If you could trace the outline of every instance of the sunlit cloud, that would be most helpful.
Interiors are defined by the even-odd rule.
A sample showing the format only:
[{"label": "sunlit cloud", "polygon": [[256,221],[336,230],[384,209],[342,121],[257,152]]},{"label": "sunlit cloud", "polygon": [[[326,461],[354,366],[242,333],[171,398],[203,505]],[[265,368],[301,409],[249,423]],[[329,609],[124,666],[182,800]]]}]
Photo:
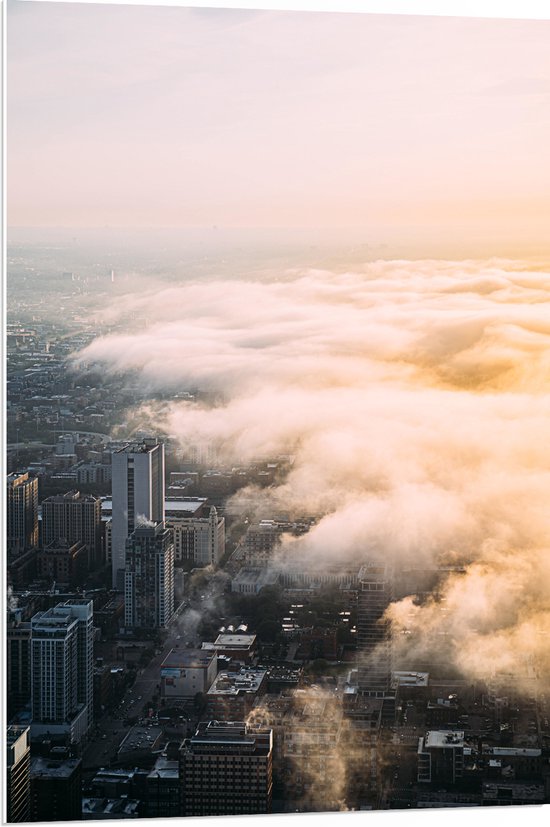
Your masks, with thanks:
[{"label": "sunlit cloud", "polygon": [[[147,315],[147,328],[100,337],[75,357],[76,363],[112,371],[137,370],[145,387],[161,390],[215,389],[223,394],[215,405],[176,401],[142,407],[140,417],[180,439],[183,447],[196,443],[212,443],[222,460],[234,464],[261,456],[292,454],[295,460],[284,482],[266,491],[245,488],[234,501],[256,503],[264,512],[310,514],[318,521],[305,537],[286,540],[282,552],[321,561],[357,561],[371,554],[385,554],[398,567],[463,565],[466,573],[451,575],[442,589],[443,601],[417,606],[412,599],[393,607],[396,623],[411,615],[417,646],[427,646],[444,619],[455,630],[451,655],[459,668],[476,675],[512,664],[531,653],[540,670],[548,666],[541,654],[547,640],[549,595],[546,557],[550,539],[547,501],[550,482],[549,398],[550,275],[514,261],[376,261],[349,273],[296,270],[262,282],[238,280],[152,286],[140,294],[123,296],[108,315],[122,327],[127,313]],[[520,646],[531,632],[533,644]]]}]

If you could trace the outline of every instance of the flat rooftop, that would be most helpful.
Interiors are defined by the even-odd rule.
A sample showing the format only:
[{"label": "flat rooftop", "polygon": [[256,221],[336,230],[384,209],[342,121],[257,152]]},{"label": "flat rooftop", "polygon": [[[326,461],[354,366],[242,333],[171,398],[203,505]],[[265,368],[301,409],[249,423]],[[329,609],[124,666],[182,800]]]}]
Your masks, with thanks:
[{"label": "flat rooftop", "polygon": [[460,731],[456,730],[452,731],[440,730],[436,730],[432,731],[427,731],[425,739],[425,748],[451,748],[464,746],[464,731]]},{"label": "flat rooftop", "polygon": [[[165,497],[165,516],[191,517],[201,511],[208,498],[186,497],[179,498]],[[104,498],[101,503],[102,517],[107,519],[112,513],[112,498]]]},{"label": "flat rooftop", "polygon": [[175,648],[170,651],[162,663],[161,668],[200,668],[207,667],[215,656],[213,652],[202,649],[179,649]]},{"label": "flat rooftop", "polygon": [[81,759],[73,759],[55,760],[50,758],[40,757],[31,758],[30,774],[32,778],[40,777],[66,779],[70,777],[75,770],[81,763]]},{"label": "flat rooftop", "polygon": [[241,635],[221,633],[217,638],[214,643],[215,646],[219,648],[236,649],[250,648],[254,643],[256,639],[256,635],[240,634]]},{"label": "flat rooftop", "polygon": [[257,693],[265,679],[267,673],[267,669],[245,669],[234,672],[226,671],[220,672],[212,685],[208,691],[207,695],[212,696],[235,697],[242,693]]}]

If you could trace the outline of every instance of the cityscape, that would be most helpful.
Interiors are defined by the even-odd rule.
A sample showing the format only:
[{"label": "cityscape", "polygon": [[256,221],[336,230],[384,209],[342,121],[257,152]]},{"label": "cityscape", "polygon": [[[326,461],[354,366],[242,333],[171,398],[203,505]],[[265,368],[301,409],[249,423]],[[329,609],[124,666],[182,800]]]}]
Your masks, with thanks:
[{"label": "cityscape", "polygon": [[[546,203],[538,191],[548,173],[550,118],[535,78],[549,76],[548,22],[449,19],[42,4],[11,0],[8,61],[14,80],[10,169],[6,328],[6,604],[5,619],[6,821],[21,822],[426,810],[550,804],[550,465],[548,370],[550,277]],[[424,136],[444,118],[465,118],[474,150],[464,179],[455,165],[465,137],[459,125],[447,156],[434,138],[434,171],[449,169],[447,201],[416,174],[427,147],[412,139],[406,181],[389,137],[406,109],[412,135]],[[423,72],[443,43],[463,57],[462,76],[446,67],[445,109],[435,105],[441,79]],[[518,173],[512,162],[528,141],[515,127],[492,149],[493,126],[509,120],[511,111],[540,126]],[[100,114],[113,118],[99,180],[82,159],[96,140]],[[510,208],[492,207],[477,190],[506,165]],[[26,165],[24,141],[30,120],[53,131]],[[134,89],[144,89],[156,131],[129,141],[144,103]],[[382,123],[355,109],[363,83],[371,104],[388,108]],[[379,96],[370,76],[390,55],[394,64]],[[318,140],[298,159],[306,120],[319,128]],[[361,140],[382,159],[366,169]],[[139,157],[146,144],[151,155],[151,181]],[[144,31],[156,31],[162,50],[147,46]],[[331,101],[340,124],[323,125]],[[131,33],[119,52],[111,48],[122,30]],[[105,58],[102,71],[88,58],[97,48]],[[257,123],[248,123],[249,104],[259,105]],[[62,56],[75,75],[57,74]],[[174,124],[186,139],[171,145]],[[320,160],[331,149],[333,173]],[[76,117],[85,99],[92,114]],[[411,118],[422,100],[423,118]]]}]

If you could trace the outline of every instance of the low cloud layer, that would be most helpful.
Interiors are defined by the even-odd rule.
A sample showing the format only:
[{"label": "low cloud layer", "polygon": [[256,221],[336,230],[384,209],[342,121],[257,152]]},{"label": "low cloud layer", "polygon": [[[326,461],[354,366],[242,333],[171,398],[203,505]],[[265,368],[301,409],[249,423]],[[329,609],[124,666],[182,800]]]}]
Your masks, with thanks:
[{"label": "low cloud layer", "polygon": [[[198,388],[220,391],[224,401],[210,407],[190,402],[165,403],[139,411],[185,444],[211,443],[228,463],[277,454],[293,454],[294,464],[284,483],[264,493],[247,489],[238,498],[286,513],[311,514],[321,519],[308,535],[293,542],[292,550],[319,560],[356,560],[370,553],[381,553],[399,566],[466,565],[465,574],[451,576],[442,588],[445,622],[454,632],[453,659],[461,671],[482,677],[498,669],[523,669],[529,655],[539,671],[547,668],[550,592],[548,573],[550,461],[548,376],[550,372],[550,274],[516,261],[376,261],[354,272],[286,271],[278,279],[215,281],[155,287],[123,299],[109,311],[110,320],[123,324],[127,312],[148,317],[143,331],[99,338],[77,357],[80,364],[97,364],[110,371],[138,370],[145,386],[164,391]],[[442,615],[441,604],[416,605],[412,599],[392,609],[397,624],[414,624],[416,642],[435,640]]]}]

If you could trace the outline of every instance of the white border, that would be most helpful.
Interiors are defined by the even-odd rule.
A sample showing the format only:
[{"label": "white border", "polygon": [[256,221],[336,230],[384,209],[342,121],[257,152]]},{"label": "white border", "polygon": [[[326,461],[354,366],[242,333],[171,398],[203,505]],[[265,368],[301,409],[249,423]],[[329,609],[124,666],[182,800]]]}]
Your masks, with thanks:
[{"label": "white border", "polygon": [[[55,2],[103,3],[133,5],[198,7],[203,8],[273,9],[279,11],[360,12],[379,14],[393,14],[550,20],[550,0],[270,0],[169,0],[55,0]],[[542,807],[502,807],[434,810],[380,811],[340,814],[310,814],[211,818],[171,819],[168,824],[185,827],[239,827],[244,824],[261,824],[265,827],[292,827],[300,824],[333,825],[335,817],[342,827],[364,824],[366,818],[375,820],[382,827],[434,827],[443,820],[446,825],[463,825],[466,820],[482,827],[515,827],[519,821],[542,827],[549,823],[550,804]],[[6,148],[6,97],[7,37],[6,4],[5,0],[2,4],[2,234],[2,334],[0,347],[1,361],[1,447],[0,468],[5,476],[6,471],[5,378],[6,278],[7,251]],[[6,730],[6,698],[5,675],[6,569],[4,556],[2,567],[2,595],[0,600],[1,630],[0,650],[2,659],[2,709],[0,716],[4,738]],[[5,549],[5,485],[2,484],[2,507],[0,511],[1,548]],[[6,776],[6,751],[2,743],[0,764],[2,775],[1,787],[5,794]],[[6,795],[3,795],[2,823],[6,823]],[[52,0],[32,0],[32,2],[52,2]],[[68,825],[82,822],[64,822]]]}]

